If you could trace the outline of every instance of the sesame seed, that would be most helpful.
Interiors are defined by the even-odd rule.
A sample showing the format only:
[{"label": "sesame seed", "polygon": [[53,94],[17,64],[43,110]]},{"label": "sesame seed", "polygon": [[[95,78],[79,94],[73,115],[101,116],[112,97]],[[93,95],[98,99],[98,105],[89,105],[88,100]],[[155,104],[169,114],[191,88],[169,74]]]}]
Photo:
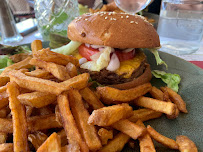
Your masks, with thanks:
[{"label": "sesame seed", "polygon": [[87,21],[89,19],[86,18],[85,20]]},{"label": "sesame seed", "polygon": [[116,20],[116,18],[113,18],[113,20]]},{"label": "sesame seed", "polygon": [[107,17],[106,15],[105,19],[109,18]]},{"label": "sesame seed", "polygon": [[130,23],[134,23],[134,21],[130,21]]},{"label": "sesame seed", "polygon": [[123,18],[123,16],[120,17]]},{"label": "sesame seed", "polygon": [[138,24],[138,22],[135,22],[135,24]]},{"label": "sesame seed", "polygon": [[129,18],[128,14],[126,17],[127,18]]},{"label": "sesame seed", "polygon": [[113,18],[110,18],[110,20],[113,20]]}]

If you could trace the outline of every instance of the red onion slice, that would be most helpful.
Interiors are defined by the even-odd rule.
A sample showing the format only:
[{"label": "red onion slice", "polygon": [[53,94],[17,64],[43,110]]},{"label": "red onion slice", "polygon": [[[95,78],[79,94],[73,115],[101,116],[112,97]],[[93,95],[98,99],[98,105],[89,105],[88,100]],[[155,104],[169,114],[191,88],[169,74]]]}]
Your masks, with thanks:
[{"label": "red onion slice", "polygon": [[134,48],[130,48],[122,50],[122,52],[123,52],[127,53],[132,51]]},{"label": "red onion slice", "polygon": [[105,46],[102,45],[90,45],[91,47],[95,49],[98,49]]},{"label": "red onion slice", "polygon": [[85,46],[89,48],[90,46],[90,44],[85,43]]},{"label": "red onion slice", "polygon": [[110,71],[116,71],[120,66],[120,62],[116,54],[114,52],[111,57],[111,59],[109,63],[109,64],[106,69]]},{"label": "red onion slice", "polygon": [[81,58],[80,60],[79,58],[79,63],[80,65],[87,62],[87,59],[85,58]]}]

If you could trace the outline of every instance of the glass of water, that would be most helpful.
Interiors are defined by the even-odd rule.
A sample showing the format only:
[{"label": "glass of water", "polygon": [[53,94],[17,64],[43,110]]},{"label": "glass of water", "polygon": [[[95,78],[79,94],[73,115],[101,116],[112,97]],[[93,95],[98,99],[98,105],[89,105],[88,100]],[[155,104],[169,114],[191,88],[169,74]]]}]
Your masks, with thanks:
[{"label": "glass of water", "polygon": [[43,40],[48,41],[50,40],[50,35],[55,35],[55,36],[59,35],[60,36],[67,37],[67,29],[68,25],[75,17],[79,16],[78,0],[35,0],[35,4],[34,7],[35,11],[35,15],[37,19],[38,23],[38,28],[43,38]]},{"label": "glass of water", "polygon": [[22,40],[23,38],[19,33],[16,27],[16,24],[14,18],[8,5],[7,0],[0,0],[0,29],[2,37],[2,42],[5,44],[12,44],[14,42],[18,42]]},{"label": "glass of water", "polygon": [[151,0],[114,0],[116,4],[119,8],[125,12],[129,13],[130,14],[134,14],[142,10],[148,6],[150,4]]},{"label": "glass of water", "polygon": [[160,50],[166,52],[176,55],[190,54],[195,52],[199,49],[203,34],[203,1],[201,0],[162,0],[162,2],[160,16],[157,30],[160,37],[161,44],[162,48],[161,46]]}]

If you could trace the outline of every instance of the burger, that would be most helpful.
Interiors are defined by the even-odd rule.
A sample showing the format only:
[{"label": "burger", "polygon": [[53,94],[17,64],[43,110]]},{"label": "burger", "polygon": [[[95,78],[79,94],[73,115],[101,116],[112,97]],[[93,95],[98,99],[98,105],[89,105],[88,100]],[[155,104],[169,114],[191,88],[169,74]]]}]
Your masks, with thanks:
[{"label": "burger", "polygon": [[69,24],[68,29],[68,38],[74,41],[80,42],[81,44],[79,47],[77,52],[73,53],[73,56],[77,57],[80,61],[80,65],[79,72],[83,73],[87,72],[90,73],[91,79],[98,82],[103,85],[109,85],[116,88],[123,89],[128,89],[136,86],[150,81],[152,76],[151,73],[150,66],[147,62],[146,55],[142,52],[141,48],[153,48],[160,47],[160,42],[159,37],[156,31],[152,25],[143,17],[138,15],[130,15],[126,13],[104,12],[98,12],[96,13],[88,13],[78,17]]}]

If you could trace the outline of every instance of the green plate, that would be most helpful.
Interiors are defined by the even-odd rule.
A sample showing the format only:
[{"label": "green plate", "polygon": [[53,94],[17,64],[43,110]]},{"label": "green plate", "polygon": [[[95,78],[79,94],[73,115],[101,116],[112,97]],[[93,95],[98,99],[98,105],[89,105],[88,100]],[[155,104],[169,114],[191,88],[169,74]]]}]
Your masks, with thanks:
[{"label": "green plate", "polygon": [[[171,138],[175,140],[177,135],[184,135],[188,136],[191,140],[195,142],[199,151],[199,152],[203,151],[203,109],[202,111],[203,105],[203,70],[189,62],[169,54],[160,51],[160,57],[168,64],[168,68],[167,72],[180,74],[182,80],[181,81],[179,93],[187,104],[188,114],[181,113],[177,119],[171,120],[167,119],[164,115],[160,118],[152,120],[145,122],[145,125],[149,124],[156,130],[167,137]],[[148,51],[144,52],[147,56],[152,70],[165,70],[165,66],[157,66],[155,60],[154,56]],[[154,142],[156,147],[157,152],[175,152],[177,151],[166,148],[158,143]],[[159,87],[166,85],[159,79],[153,78],[151,82],[155,86]],[[135,149],[131,149],[126,146],[123,151],[126,152],[130,152],[139,151],[139,146],[137,142]],[[43,43],[43,47],[48,47],[48,43]]]}]

